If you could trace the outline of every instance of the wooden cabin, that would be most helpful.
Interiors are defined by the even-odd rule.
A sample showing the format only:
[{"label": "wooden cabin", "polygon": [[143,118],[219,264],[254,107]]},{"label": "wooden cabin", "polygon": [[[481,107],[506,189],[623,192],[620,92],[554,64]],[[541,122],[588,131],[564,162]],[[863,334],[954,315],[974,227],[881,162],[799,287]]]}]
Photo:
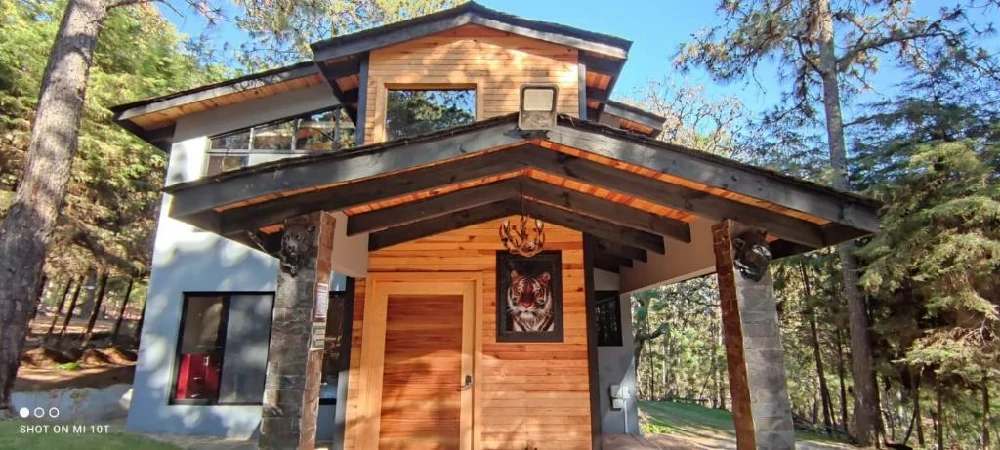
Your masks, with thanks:
[{"label": "wooden cabin", "polygon": [[622,436],[639,435],[629,293],[716,272],[719,280],[735,424],[740,448],[794,448],[794,440],[776,312],[768,269],[770,260],[846,241],[877,230],[876,205],[871,200],[656,139],[665,119],[609,98],[632,45],[628,40],[552,23],[522,19],[469,3],[446,11],[314,43],[314,60],[115,108],[117,122],[168,153],[170,161],[154,254],[147,309],[128,427],[143,432],[205,434],[256,438],[260,448],[314,448],[317,442],[336,449],[614,449]]}]

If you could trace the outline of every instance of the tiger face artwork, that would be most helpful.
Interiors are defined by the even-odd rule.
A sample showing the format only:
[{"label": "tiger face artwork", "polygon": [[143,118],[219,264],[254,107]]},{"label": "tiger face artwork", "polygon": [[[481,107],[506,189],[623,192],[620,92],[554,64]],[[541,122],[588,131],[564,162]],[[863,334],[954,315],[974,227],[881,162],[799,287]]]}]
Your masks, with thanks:
[{"label": "tiger face artwork", "polygon": [[555,315],[553,297],[550,287],[551,275],[547,271],[535,276],[525,275],[516,270],[511,270],[511,284],[507,291],[506,299],[508,314],[510,319],[509,324],[513,331],[520,332],[542,332],[555,331]]}]

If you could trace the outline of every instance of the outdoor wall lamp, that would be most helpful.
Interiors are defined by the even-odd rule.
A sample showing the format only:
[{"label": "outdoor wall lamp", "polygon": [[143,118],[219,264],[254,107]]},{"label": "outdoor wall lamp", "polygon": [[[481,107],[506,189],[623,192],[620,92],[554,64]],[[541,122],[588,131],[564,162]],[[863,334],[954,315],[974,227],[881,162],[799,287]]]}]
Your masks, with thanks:
[{"label": "outdoor wall lamp", "polygon": [[521,87],[520,100],[520,107],[518,125],[522,131],[541,131],[550,130],[555,127],[557,114],[556,108],[558,95],[558,87],[551,84],[526,84]]}]

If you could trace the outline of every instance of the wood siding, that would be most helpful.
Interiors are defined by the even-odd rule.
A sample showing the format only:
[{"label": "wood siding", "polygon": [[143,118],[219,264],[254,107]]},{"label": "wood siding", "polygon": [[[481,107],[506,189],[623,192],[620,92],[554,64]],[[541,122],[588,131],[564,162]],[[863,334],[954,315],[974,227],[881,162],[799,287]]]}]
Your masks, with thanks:
[{"label": "wood siding", "polygon": [[519,109],[520,86],[526,83],[552,83],[559,87],[558,111],[562,113],[579,116],[578,69],[578,50],[475,25],[466,25],[444,32],[373,51],[369,57],[365,127],[365,143],[384,141],[385,106],[387,89],[409,87],[443,88],[448,86],[459,87],[475,87],[477,91],[477,120],[515,112]]},{"label": "wood siding", "polygon": [[[584,449],[591,447],[590,403],[585,308],[582,234],[577,231],[553,225],[546,225],[546,249],[562,251],[563,270],[564,338],[563,343],[497,343],[495,314],[496,300],[495,259],[500,246],[497,234],[499,220],[447,232],[369,253],[370,272],[424,272],[459,271],[481,273],[483,282],[476,344],[474,408],[475,412],[474,437],[479,449],[537,448],[542,449]],[[358,417],[359,376],[365,297],[365,281],[357,280],[356,287],[345,449],[356,449],[354,432],[362,418]]]}]

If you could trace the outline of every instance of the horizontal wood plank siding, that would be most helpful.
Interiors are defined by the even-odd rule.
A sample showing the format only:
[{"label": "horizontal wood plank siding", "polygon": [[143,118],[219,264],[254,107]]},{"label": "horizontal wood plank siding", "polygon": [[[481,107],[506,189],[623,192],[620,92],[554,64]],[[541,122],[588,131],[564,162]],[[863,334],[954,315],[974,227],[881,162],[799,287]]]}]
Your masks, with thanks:
[{"label": "horizontal wood plank siding", "polygon": [[578,50],[475,25],[466,26],[370,52],[365,129],[366,143],[384,141],[385,102],[386,86],[421,85],[431,88],[451,85],[477,88],[477,115],[479,120],[515,112],[519,109],[519,94],[521,85],[527,83],[556,83],[560,91],[557,107],[560,112],[578,116]]},{"label": "horizontal wood plank siding", "polygon": [[[476,404],[479,449],[544,448],[587,449],[591,444],[591,436],[582,236],[578,231],[553,225],[546,225],[546,249],[562,251],[563,271],[564,343],[496,343],[496,291],[495,258],[500,246],[497,231],[501,221],[493,221],[470,226],[372,252],[369,257],[369,270],[373,272],[431,272],[456,271],[479,272],[483,277],[478,337],[482,354],[477,357]],[[359,357],[363,340],[361,335],[365,293],[363,280],[357,280],[356,285],[348,411],[348,425],[345,449],[356,449],[352,432],[361,418],[357,417]]]}]

